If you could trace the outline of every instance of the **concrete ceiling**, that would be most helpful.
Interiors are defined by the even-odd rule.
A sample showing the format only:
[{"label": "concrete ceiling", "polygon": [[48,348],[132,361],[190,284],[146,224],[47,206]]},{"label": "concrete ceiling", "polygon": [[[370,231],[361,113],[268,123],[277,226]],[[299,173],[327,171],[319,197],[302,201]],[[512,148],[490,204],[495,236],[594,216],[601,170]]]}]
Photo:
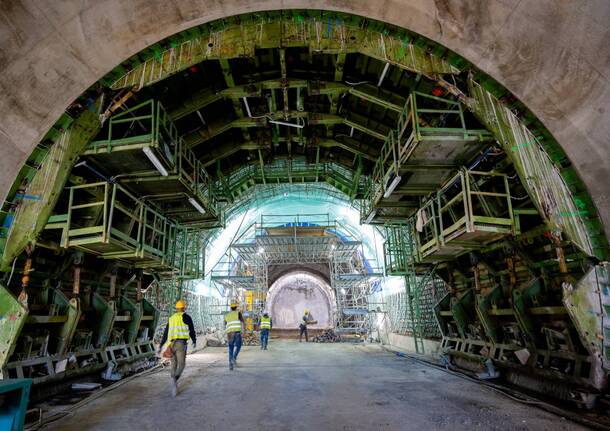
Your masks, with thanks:
[{"label": "concrete ceiling", "polygon": [[300,8],[335,10],[365,16],[409,29],[450,48],[492,76],[517,96],[548,128],[561,145],[587,186],[605,223],[606,234],[610,237],[610,187],[607,180],[610,176],[610,144],[607,140],[610,130],[610,46],[606,43],[610,30],[610,3],[603,0],[580,2],[558,2],[553,0],[386,0],[382,2],[330,0],[220,0],[203,2],[146,0],[127,2],[108,0],[86,3],[74,0],[40,3],[22,0],[7,3],[0,12],[0,89],[3,95],[0,101],[0,195],[4,197],[22,163],[42,136],[72,101],[98,79],[122,61],[148,46],[172,34],[209,21],[232,15],[265,10]]}]

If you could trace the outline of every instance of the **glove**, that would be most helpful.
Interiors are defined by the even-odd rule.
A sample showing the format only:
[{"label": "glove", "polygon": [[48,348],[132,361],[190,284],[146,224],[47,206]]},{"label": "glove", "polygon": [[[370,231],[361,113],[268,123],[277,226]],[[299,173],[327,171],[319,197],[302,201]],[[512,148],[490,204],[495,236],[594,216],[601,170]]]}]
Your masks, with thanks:
[{"label": "glove", "polygon": [[193,342],[192,345],[193,345],[193,349],[196,349],[196,342]]}]

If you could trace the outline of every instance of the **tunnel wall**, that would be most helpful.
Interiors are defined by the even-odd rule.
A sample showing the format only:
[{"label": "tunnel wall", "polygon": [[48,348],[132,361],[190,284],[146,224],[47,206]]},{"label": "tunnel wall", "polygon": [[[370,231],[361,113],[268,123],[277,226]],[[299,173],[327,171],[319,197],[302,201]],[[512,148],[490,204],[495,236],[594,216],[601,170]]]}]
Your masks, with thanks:
[{"label": "tunnel wall", "polygon": [[[398,334],[390,332],[387,336],[387,342],[392,349],[408,353],[417,353],[416,349],[415,342],[412,336]],[[423,341],[424,349],[423,354],[435,358],[442,354],[441,345],[440,341],[424,339]]]},{"label": "tunnel wall", "polygon": [[[330,286],[320,277],[310,272],[291,272],[279,278],[270,288],[267,300],[267,308],[273,320],[273,327],[277,329],[297,329],[305,309],[308,309],[317,323],[309,326],[313,329],[322,329],[334,327],[334,299],[330,292]],[[300,278],[303,283],[296,283],[296,278]]]},{"label": "tunnel wall", "polygon": [[606,104],[610,97],[610,47],[607,43],[610,19],[610,3],[603,1],[577,2],[560,2],[548,0],[388,0],[377,2],[357,0],[212,0],[203,2],[148,0],[129,1],[107,0],[85,3],[74,0],[44,3],[25,0],[4,2],[0,15],[0,119],[0,197],[4,198],[19,169],[33,148],[71,102],[98,79],[122,61],[146,47],[172,34],[212,20],[236,14],[267,10],[297,8],[326,9],[362,15],[409,29],[452,49],[504,85],[533,111],[559,142],[588,188],[604,222],[606,235],[610,237],[610,193],[607,180],[610,176],[610,145],[606,137],[610,134],[610,110]]}]

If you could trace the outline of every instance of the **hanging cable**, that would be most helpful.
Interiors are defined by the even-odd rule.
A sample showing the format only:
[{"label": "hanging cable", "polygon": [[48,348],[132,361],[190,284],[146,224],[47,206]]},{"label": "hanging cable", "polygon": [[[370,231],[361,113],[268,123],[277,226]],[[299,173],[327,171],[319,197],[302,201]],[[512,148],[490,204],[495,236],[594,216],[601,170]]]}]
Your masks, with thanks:
[{"label": "hanging cable", "polygon": [[12,267],[9,278],[8,279],[8,283],[7,281],[6,287],[9,287],[10,283],[11,282],[15,267],[16,261],[17,261],[17,257],[15,257],[13,261]]},{"label": "hanging cable", "polygon": [[345,83],[351,86],[356,86],[364,84],[370,83],[370,81],[366,81],[354,82],[350,82],[346,80]]}]

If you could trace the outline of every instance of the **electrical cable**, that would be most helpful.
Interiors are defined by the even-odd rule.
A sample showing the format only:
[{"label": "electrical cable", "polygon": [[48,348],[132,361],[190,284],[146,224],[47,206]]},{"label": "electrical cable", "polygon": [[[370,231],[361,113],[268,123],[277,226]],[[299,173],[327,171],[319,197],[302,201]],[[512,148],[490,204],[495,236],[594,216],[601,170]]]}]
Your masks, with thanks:
[{"label": "electrical cable", "polygon": [[351,86],[355,86],[364,84],[371,83],[370,81],[365,81],[355,82],[357,83],[350,82],[346,80],[345,83]]},{"label": "electrical cable", "polygon": [[14,273],[15,266],[17,259],[17,257],[15,257],[13,261],[12,268],[10,274],[10,275],[7,282],[6,287],[9,287],[11,281]]},{"label": "electrical cable", "polygon": [[524,200],[530,197],[529,196],[527,193],[526,195],[519,197],[514,196],[510,195],[511,199],[519,201]]}]

